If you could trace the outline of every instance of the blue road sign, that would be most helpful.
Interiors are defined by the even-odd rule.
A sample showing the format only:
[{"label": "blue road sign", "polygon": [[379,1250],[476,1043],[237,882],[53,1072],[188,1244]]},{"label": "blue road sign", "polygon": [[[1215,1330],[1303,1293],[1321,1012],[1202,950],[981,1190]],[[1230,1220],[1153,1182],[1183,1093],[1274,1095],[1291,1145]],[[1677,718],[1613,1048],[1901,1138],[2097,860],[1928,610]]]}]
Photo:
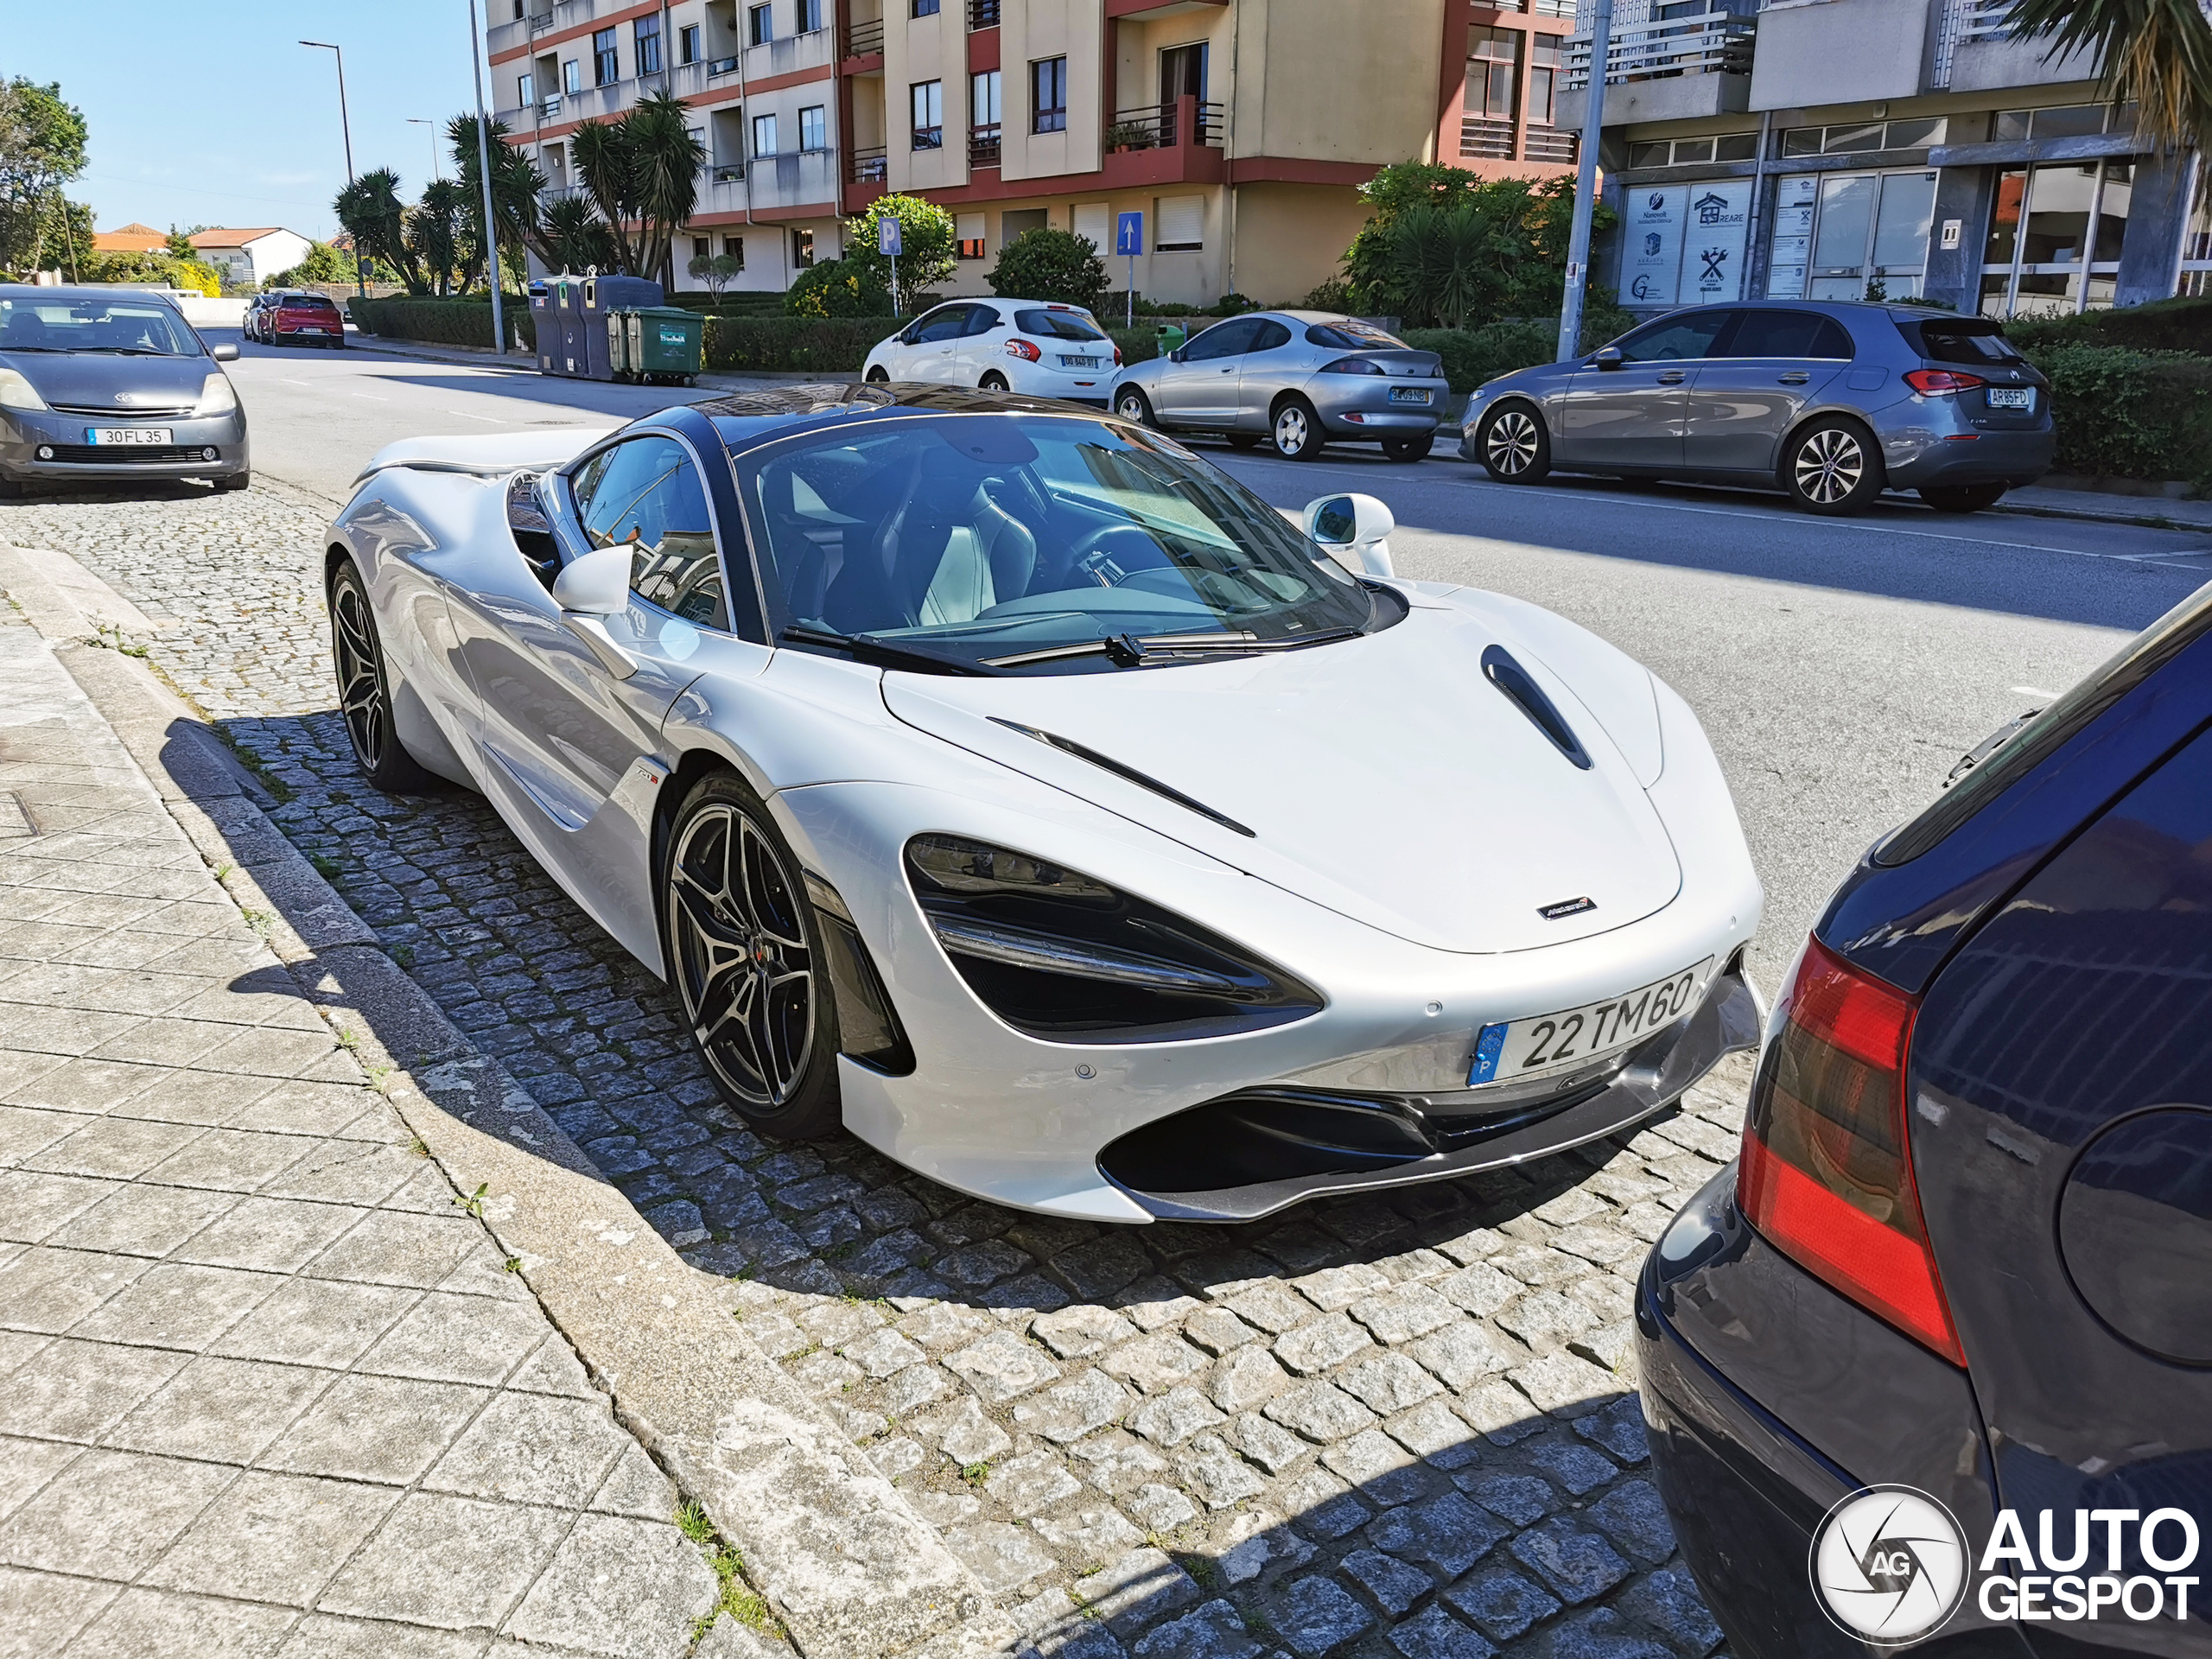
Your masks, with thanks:
[{"label": "blue road sign", "polygon": [[1116,255],[1134,257],[1143,254],[1143,213],[1140,212],[1125,212],[1118,215],[1115,251]]},{"label": "blue road sign", "polygon": [[886,256],[895,257],[903,252],[900,220],[887,215],[878,220],[879,252]]}]

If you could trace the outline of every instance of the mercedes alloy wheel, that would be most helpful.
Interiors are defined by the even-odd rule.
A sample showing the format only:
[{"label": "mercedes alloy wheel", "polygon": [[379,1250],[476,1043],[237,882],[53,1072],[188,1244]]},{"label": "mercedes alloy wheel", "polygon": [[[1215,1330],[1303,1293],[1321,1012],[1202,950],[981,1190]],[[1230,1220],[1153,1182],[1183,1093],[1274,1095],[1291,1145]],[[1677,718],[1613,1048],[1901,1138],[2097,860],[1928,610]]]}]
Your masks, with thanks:
[{"label": "mercedes alloy wheel", "polygon": [[1548,474],[1550,466],[1548,436],[1541,418],[1535,410],[1519,404],[1507,404],[1489,413],[1478,433],[1477,454],[1493,480],[1512,484],[1536,483]]},{"label": "mercedes alloy wheel", "polygon": [[1866,433],[1854,423],[1838,419],[1817,422],[1800,433],[1789,447],[1785,482],[1800,505],[1817,513],[1841,515],[1862,511],[1883,488],[1883,467]]}]

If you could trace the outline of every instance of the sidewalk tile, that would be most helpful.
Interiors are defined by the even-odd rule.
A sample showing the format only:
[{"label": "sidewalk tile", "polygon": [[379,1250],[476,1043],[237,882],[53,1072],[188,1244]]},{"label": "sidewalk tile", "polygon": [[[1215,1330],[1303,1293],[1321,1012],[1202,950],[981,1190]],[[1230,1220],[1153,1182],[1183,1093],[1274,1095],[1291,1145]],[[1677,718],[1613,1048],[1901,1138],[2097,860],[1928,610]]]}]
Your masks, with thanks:
[{"label": "sidewalk tile", "polygon": [[127,1110],[130,1116],[171,1122],[239,1127],[238,1120],[270,1086],[269,1080],[200,1070],[141,1067],[156,1072],[154,1085],[129,1101]]},{"label": "sidewalk tile", "polygon": [[251,1196],[234,1200],[236,1207],[174,1252],[175,1260],[289,1274],[296,1273],[367,1212],[346,1205]]},{"label": "sidewalk tile", "polygon": [[545,1319],[536,1306],[434,1291],[425,1295],[358,1364],[365,1372],[488,1386],[499,1384],[512,1371],[545,1333]]},{"label": "sidewalk tile", "polygon": [[424,1488],[467,1496],[576,1509],[588,1503],[630,1438],[613,1423],[607,1404],[524,1393],[499,1394],[423,1479]]},{"label": "sidewalk tile", "polygon": [[108,1113],[162,1080],[163,1073],[157,1069],[111,1061],[73,1058],[33,1081],[10,1090],[8,1096],[11,1104],[91,1114]]},{"label": "sidewalk tile", "polygon": [[0,1659],[47,1659],[61,1652],[72,1637],[96,1618],[119,1592],[119,1587],[12,1567],[0,1567]]},{"label": "sidewalk tile", "polygon": [[93,1176],[111,1176],[127,1179],[137,1178],[203,1132],[198,1126],[169,1124],[135,1118],[72,1116],[76,1131],[67,1139],[25,1160],[29,1166]]},{"label": "sidewalk tile", "polygon": [[592,1400],[600,1397],[570,1344],[557,1332],[550,1332],[529,1361],[508,1381],[508,1389]]},{"label": "sidewalk tile", "polygon": [[455,1212],[454,1187],[441,1168],[425,1160],[408,1180],[382,1200],[382,1208],[450,1218]]},{"label": "sidewalk tile", "polygon": [[[437,1287],[444,1291],[472,1294],[534,1307],[536,1303],[524,1281],[516,1273],[508,1271],[499,1249],[487,1238],[473,1249]],[[452,1190],[439,1171],[440,1180],[447,1194],[447,1205],[452,1205]]]},{"label": "sidewalk tile", "polygon": [[449,1217],[381,1210],[369,1216],[315,1261],[307,1272],[312,1277],[416,1286],[425,1289],[437,1287],[483,1241],[482,1228],[472,1219],[458,1215]]},{"label": "sidewalk tile", "polygon": [[96,1578],[135,1580],[240,1471],[232,1467],[105,1450],[87,1451],[0,1527],[0,1561]]},{"label": "sidewalk tile", "polygon": [[[68,1063],[66,1057],[0,1049],[0,1100],[16,1103],[20,1092]],[[0,962],[0,971],[5,971],[6,963]]]},{"label": "sidewalk tile", "polygon": [[116,1034],[90,1051],[94,1058],[164,1065],[191,1066],[229,1039],[236,1028],[213,1022],[157,1017],[142,1019],[130,1029]]},{"label": "sidewalk tile", "polygon": [[48,1242],[58,1246],[158,1258],[167,1255],[238,1202],[235,1195],[141,1183],[125,1183],[96,1205],[48,1235]]},{"label": "sidewalk tile", "polygon": [[292,1168],[264,1189],[264,1196],[288,1197],[370,1205],[380,1203],[423,1167],[424,1160],[420,1155],[387,1145],[334,1139],[325,1141]]},{"label": "sidewalk tile", "polygon": [[392,1506],[397,1495],[391,1490],[307,1477],[249,1471],[213,1502],[183,1537],[140,1581],[149,1586],[307,1607]]},{"label": "sidewalk tile", "polygon": [[31,1109],[13,1106],[0,1106],[0,1166],[22,1165],[48,1147],[86,1127],[82,1115]]},{"label": "sidewalk tile", "polygon": [[541,1570],[570,1526],[571,1516],[553,1511],[419,1492],[409,1496],[377,1535],[360,1551],[320,1602],[321,1611],[402,1619],[451,1629],[498,1625]]},{"label": "sidewalk tile", "polygon": [[291,1279],[210,1348],[210,1353],[340,1369],[349,1366],[394,1324],[419,1294],[411,1289]]},{"label": "sidewalk tile", "polygon": [[590,1505],[596,1511],[656,1521],[671,1518],[677,1508],[677,1496],[673,1484],[641,1446],[633,1443],[626,1447]]},{"label": "sidewalk tile", "polygon": [[67,1055],[83,1055],[123,1038],[147,1021],[141,1016],[79,1010],[18,1007],[0,1014],[0,1042],[9,1046]]},{"label": "sidewalk tile", "polygon": [[72,1331],[80,1339],[199,1351],[206,1348],[284,1282],[278,1275],[179,1263],[161,1263],[151,1267],[130,1287]]},{"label": "sidewalk tile", "polygon": [[714,1605],[718,1592],[716,1580],[698,1553],[671,1524],[588,1514],[581,1518],[506,1626],[506,1634],[523,1639],[559,1643],[627,1659],[678,1659],[690,1646],[690,1623]]},{"label": "sidewalk tile", "polygon": [[486,1390],[413,1380],[349,1375],[338,1381],[260,1460],[268,1468],[404,1484],[416,1480],[454,1439],[487,1397]]},{"label": "sidewalk tile", "polygon": [[296,1615],[278,1609],[209,1598],[184,1596],[135,1587],[125,1592],[69,1649],[70,1659],[265,1659],[273,1655]]},{"label": "sidewalk tile", "polygon": [[185,1355],[149,1349],[122,1348],[64,1338],[39,1353],[36,1363],[17,1369],[0,1392],[0,1432],[83,1442],[95,1440],[175,1375],[188,1362]]},{"label": "sidewalk tile", "polygon": [[270,1183],[317,1148],[317,1141],[308,1137],[261,1134],[215,1128],[145,1173],[148,1180],[241,1192],[255,1192]]},{"label": "sidewalk tile", "polygon": [[59,1334],[69,1329],[130,1285],[149,1267],[143,1259],[34,1246],[0,1265],[0,1326]]},{"label": "sidewalk tile", "polygon": [[83,1447],[65,1442],[0,1436],[0,1521],[3,1521],[41,1489],[70,1462],[82,1453]]},{"label": "sidewalk tile", "polygon": [[374,1623],[317,1613],[302,1621],[280,1650],[276,1659],[480,1659],[488,1638],[480,1631],[442,1631],[418,1625]]},{"label": "sidewalk tile", "polygon": [[[253,1103],[229,1120],[228,1127],[259,1131],[379,1141],[402,1146],[411,1137],[398,1116],[384,1099],[365,1087],[284,1080],[273,1083]],[[263,1081],[232,1077],[232,1087],[251,1089]]]},{"label": "sidewalk tile", "polygon": [[295,1029],[271,1025],[240,1030],[232,1027],[230,1039],[198,1061],[206,1069],[258,1076],[288,1078],[303,1076],[333,1053],[338,1047],[329,1027],[319,1023],[315,1029]]},{"label": "sidewalk tile", "polygon": [[52,1336],[0,1330],[0,1377],[5,1377],[52,1344],[55,1339]]},{"label": "sidewalk tile", "polygon": [[49,1234],[118,1189],[112,1180],[18,1170],[0,1170],[0,1239],[30,1243],[41,1243]]},{"label": "sidewalk tile", "polygon": [[102,1437],[103,1444],[120,1449],[238,1464],[251,1463],[296,1421],[304,1409],[336,1379],[332,1371],[245,1359],[204,1356],[194,1359],[148,1400]]}]

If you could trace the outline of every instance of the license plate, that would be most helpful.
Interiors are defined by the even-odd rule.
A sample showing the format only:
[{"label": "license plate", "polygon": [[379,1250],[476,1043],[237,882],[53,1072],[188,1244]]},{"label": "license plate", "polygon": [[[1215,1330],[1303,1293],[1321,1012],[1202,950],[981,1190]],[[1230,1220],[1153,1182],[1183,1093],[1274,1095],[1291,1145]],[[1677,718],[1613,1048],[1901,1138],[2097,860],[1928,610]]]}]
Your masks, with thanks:
[{"label": "license plate", "polygon": [[1389,401],[1395,404],[1428,404],[1432,400],[1432,391],[1427,388],[1394,387],[1389,390]]},{"label": "license plate", "polygon": [[1626,1047],[1669,1025],[1697,1005],[1713,967],[1713,957],[1699,964],[1622,996],[1561,1012],[1484,1027],[1479,1033],[1468,1079],[1470,1086],[1503,1081],[1592,1059]]},{"label": "license plate", "polygon": [[1058,358],[1062,366],[1071,368],[1093,369],[1098,367],[1100,360],[1096,356],[1075,356],[1063,355]]},{"label": "license plate", "polygon": [[1986,403],[1990,408],[2022,410],[2032,410],[2034,404],[2034,391],[2032,388],[1990,388],[1986,392]]},{"label": "license plate", "polygon": [[99,447],[167,446],[173,441],[169,429],[117,429],[87,428],[86,439],[89,444]]}]

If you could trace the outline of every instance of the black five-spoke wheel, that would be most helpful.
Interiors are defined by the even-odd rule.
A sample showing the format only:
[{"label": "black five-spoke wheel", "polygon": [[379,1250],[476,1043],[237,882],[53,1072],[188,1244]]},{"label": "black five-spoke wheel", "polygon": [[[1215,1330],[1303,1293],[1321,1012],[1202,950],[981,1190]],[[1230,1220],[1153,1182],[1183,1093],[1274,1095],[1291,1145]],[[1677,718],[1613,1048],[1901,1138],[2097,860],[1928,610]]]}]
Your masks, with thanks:
[{"label": "black five-spoke wheel", "polygon": [[791,856],[757,804],[727,775],[706,779],[680,809],[667,860],[664,904],[668,965],[695,1041],[726,1097],[754,1127],[783,1138],[804,1138],[835,1128],[840,1120],[834,1077],[835,1015],[817,944],[818,931]]},{"label": "black five-spoke wheel", "polygon": [[396,734],[391,683],[385,669],[377,625],[359,571],[350,557],[341,560],[331,575],[329,595],[334,660],[341,712],[359,766],[371,785],[384,791],[416,791],[429,784],[429,774],[408,754]]}]

